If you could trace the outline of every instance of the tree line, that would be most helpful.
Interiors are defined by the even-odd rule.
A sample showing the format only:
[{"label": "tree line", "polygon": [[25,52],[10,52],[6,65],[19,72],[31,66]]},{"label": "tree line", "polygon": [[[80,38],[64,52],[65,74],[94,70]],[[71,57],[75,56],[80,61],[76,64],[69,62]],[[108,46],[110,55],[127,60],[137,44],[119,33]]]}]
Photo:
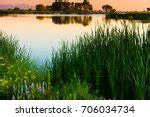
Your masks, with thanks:
[{"label": "tree line", "polygon": [[[63,13],[97,13],[97,11],[95,12],[93,10],[93,6],[88,2],[78,3],[77,1],[76,3],[72,2],[55,2],[53,3],[51,4],[53,5],[48,5],[46,6],[42,4],[39,4],[35,6],[35,10],[31,9],[26,9],[28,10],[17,8],[19,7],[12,8],[14,9],[0,10],[0,15],[7,14],[30,14],[43,13],[48,14],[58,12]],[[101,6],[102,11],[100,10],[99,9],[98,13],[105,13],[107,14],[114,13],[116,12],[116,8],[115,10],[111,5],[107,4],[106,5],[102,5],[102,8]],[[150,12],[150,8],[147,8],[147,12]]]},{"label": "tree line", "polygon": [[53,2],[55,3],[51,3],[53,4],[49,6],[43,6],[45,5],[41,4],[36,5],[36,11],[66,11],[70,12],[73,11],[77,12],[84,11],[88,11],[89,12],[93,10],[93,6],[91,4],[87,3],[83,2],[85,3],[80,3],[76,2],[78,3],[70,2]]},{"label": "tree line", "polygon": [[[45,6],[42,4],[40,4],[36,5],[36,11],[80,11],[84,10],[88,11],[92,11],[93,9],[92,5],[88,3],[75,3],[71,2],[73,3],[67,2],[55,2],[50,6]],[[103,12],[110,13],[110,12],[114,12],[116,11],[111,5],[105,4],[107,5],[103,5],[102,8]]]}]

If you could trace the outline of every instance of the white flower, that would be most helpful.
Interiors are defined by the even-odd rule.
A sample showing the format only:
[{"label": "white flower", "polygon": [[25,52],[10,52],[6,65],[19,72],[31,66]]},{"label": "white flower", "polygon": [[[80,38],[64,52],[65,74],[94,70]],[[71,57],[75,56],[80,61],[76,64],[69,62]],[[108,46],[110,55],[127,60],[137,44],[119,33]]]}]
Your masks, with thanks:
[{"label": "white flower", "polygon": [[13,100],[15,100],[15,96],[13,94],[12,99]]},{"label": "white flower", "polygon": [[26,95],[29,95],[31,93],[29,92],[31,91],[27,90],[25,91]]}]

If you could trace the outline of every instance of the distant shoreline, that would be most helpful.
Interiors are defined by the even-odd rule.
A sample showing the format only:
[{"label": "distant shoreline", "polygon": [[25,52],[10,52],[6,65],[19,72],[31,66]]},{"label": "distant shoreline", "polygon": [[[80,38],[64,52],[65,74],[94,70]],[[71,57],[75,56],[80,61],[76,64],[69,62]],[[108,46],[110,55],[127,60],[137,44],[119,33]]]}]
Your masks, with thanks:
[{"label": "distant shoreline", "polygon": [[150,12],[121,12],[117,11],[119,12],[110,13],[106,13],[102,11],[98,11],[84,12],[73,12],[57,11],[59,12],[55,11],[44,11],[28,10],[22,10],[16,11],[10,10],[6,9],[8,10],[0,10],[0,16],[10,15],[14,14],[15,15],[20,14],[24,15],[22,14],[33,14],[37,15],[35,14],[44,15],[48,15],[52,14],[51,15],[55,14],[60,15],[58,14],[63,15],[63,14],[66,15],[85,15],[104,14],[106,15],[106,19],[121,19],[136,20],[150,20]]},{"label": "distant shoreline", "polygon": [[150,20],[150,12],[127,12],[125,13],[114,13],[106,14],[106,18],[109,19],[123,19],[136,20]]},{"label": "distant shoreline", "polygon": [[0,8],[0,15],[4,15],[15,14],[105,14],[105,13],[101,11],[97,11],[85,12],[84,11],[80,12],[75,12],[61,11],[43,11],[29,10],[17,10],[19,11],[10,10],[6,9],[8,10],[1,10]]}]

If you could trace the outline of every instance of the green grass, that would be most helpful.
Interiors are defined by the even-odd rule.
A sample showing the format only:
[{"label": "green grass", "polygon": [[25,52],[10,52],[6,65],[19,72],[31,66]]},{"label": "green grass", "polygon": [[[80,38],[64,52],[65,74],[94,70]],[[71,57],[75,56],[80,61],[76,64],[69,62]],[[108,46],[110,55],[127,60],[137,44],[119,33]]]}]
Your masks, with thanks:
[{"label": "green grass", "polygon": [[74,42],[70,44],[64,42],[59,50],[53,52],[51,59],[46,61],[45,64],[39,67],[37,63],[30,59],[28,52],[24,49],[19,47],[18,42],[13,39],[12,40],[12,36],[7,36],[0,32],[0,99],[67,99],[150,99],[149,95],[150,93],[150,71],[149,73],[150,65],[150,45],[149,34],[145,30],[141,30],[138,28],[129,28],[124,25],[122,29],[114,28],[111,29],[107,26],[100,26],[90,34],[86,34],[82,36]]},{"label": "green grass", "polygon": [[[89,91],[89,89],[86,83],[81,83],[79,79],[72,79],[71,83],[73,83],[71,85],[67,82],[64,84],[62,89],[58,88],[57,86],[51,85],[51,76],[49,71],[51,71],[44,66],[39,66],[36,62],[30,59],[30,55],[28,53],[24,48],[20,48],[18,42],[14,40],[12,36],[9,36],[4,33],[1,32],[0,35],[0,99],[93,99],[90,97],[92,97],[88,91]],[[74,89],[74,91],[71,90]],[[82,88],[81,90],[79,89]]]},{"label": "green grass", "polygon": [[[31,61],[28,52],[24,49],[19,47],[18,42],[14,40],[12,36],[7,36],[6,34],[2,33],[0,33],[0,74],[0,98],[3,99],[12,99],[12,97],[15,97],[17,99],[26,99],[30,97],[26,97],[25,92],[28,92],[29,89],[31,93],[32,91],[33,93],[34,86],[33,88],[29,88],[29,87],[31,84],[38,85],[42,84],[42,82],[44,82],[43,76],[42,75],[34,61]],[[31,97],[31,99],[36,97],[36,95],[34,94],[35,96],[33,97],[29,96]],[[40,87],[39,85],[38,87]],[[32,93],[31,94],[32,96]]]},{"label": "green grass", "polygon": [[74,74],[83,82],[87,82],[90,88],[90,92],[97,96],[102,96],[108,99],[148,99],[148,89],[149,85],[148,82],[150,77],[149,72],[149,56],[150,52],[149,41],[148,35],[146,33],[140,34],[138,29],[132,28],[130,29],[126,27],[122,29],[112,28],[114,29],[109,29],[109,27],[100,27],[95,31],[91,35],[87,34],[83,36],[77,41],[72,43],[72,45],[68,45],[67,43],[63,43],[62,47],[58,52],[53,51],[52,61],[49,66],[51,75],[51,80],[53,85],[58,85],[58,87],[62,87],[65,82],[70,82],[71,78]]}]

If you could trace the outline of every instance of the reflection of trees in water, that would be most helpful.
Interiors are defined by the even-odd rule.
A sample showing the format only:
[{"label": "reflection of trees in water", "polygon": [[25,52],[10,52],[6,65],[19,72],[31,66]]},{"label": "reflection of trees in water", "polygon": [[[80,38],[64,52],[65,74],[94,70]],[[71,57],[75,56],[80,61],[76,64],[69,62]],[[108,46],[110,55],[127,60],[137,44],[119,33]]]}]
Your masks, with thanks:
[{"label": "reflection of trees in water", "polygon": [[110,24],[112,20],[113,19],[108,19],[104,17],[102,18],[102,22],[104,22],[106,24]]},{"label": "reflection of trees in water", "polygon": [[90,16],[36,16],[36,17],[38,20],[42,20],[46,18],[52,18],[52,22],[56,24],[82,24],[84,26],[88,26],[92,20],[92,17]]},{"label": "reflection of trees in water", "polygon": [[149,40],[150,38],[150,25],[148,25],[148,29],[147,33]]},{"label": "reflection of trees in water", "polygon": [[42,20],[46,17],[40,16],[36,16],[36,19],[41,20]]},{"label": "reflection of trees in water", "polygon": [[141,20],[142,23],[150,23],[150,20]]},{"label": "reflection of trees in water", "polygon": [[50,16],[36,16],[37,21],[38,20],[42,20],[41,21],[47,18],[48,18],[48,19],[52,17]]},{"label": "reflection of trees in water", "polygon": [[85,26],[89,25],[92,20],[92,17],[88,16],[81,16],[83,17],[79,16],[81,17],[75,16],[71,17],[73,16],[70,17],[66,16],[56,16],[52,17],[52,19],[53,23],[58,24],[72,24],[76,23],[77,24],[81,24]]}]

